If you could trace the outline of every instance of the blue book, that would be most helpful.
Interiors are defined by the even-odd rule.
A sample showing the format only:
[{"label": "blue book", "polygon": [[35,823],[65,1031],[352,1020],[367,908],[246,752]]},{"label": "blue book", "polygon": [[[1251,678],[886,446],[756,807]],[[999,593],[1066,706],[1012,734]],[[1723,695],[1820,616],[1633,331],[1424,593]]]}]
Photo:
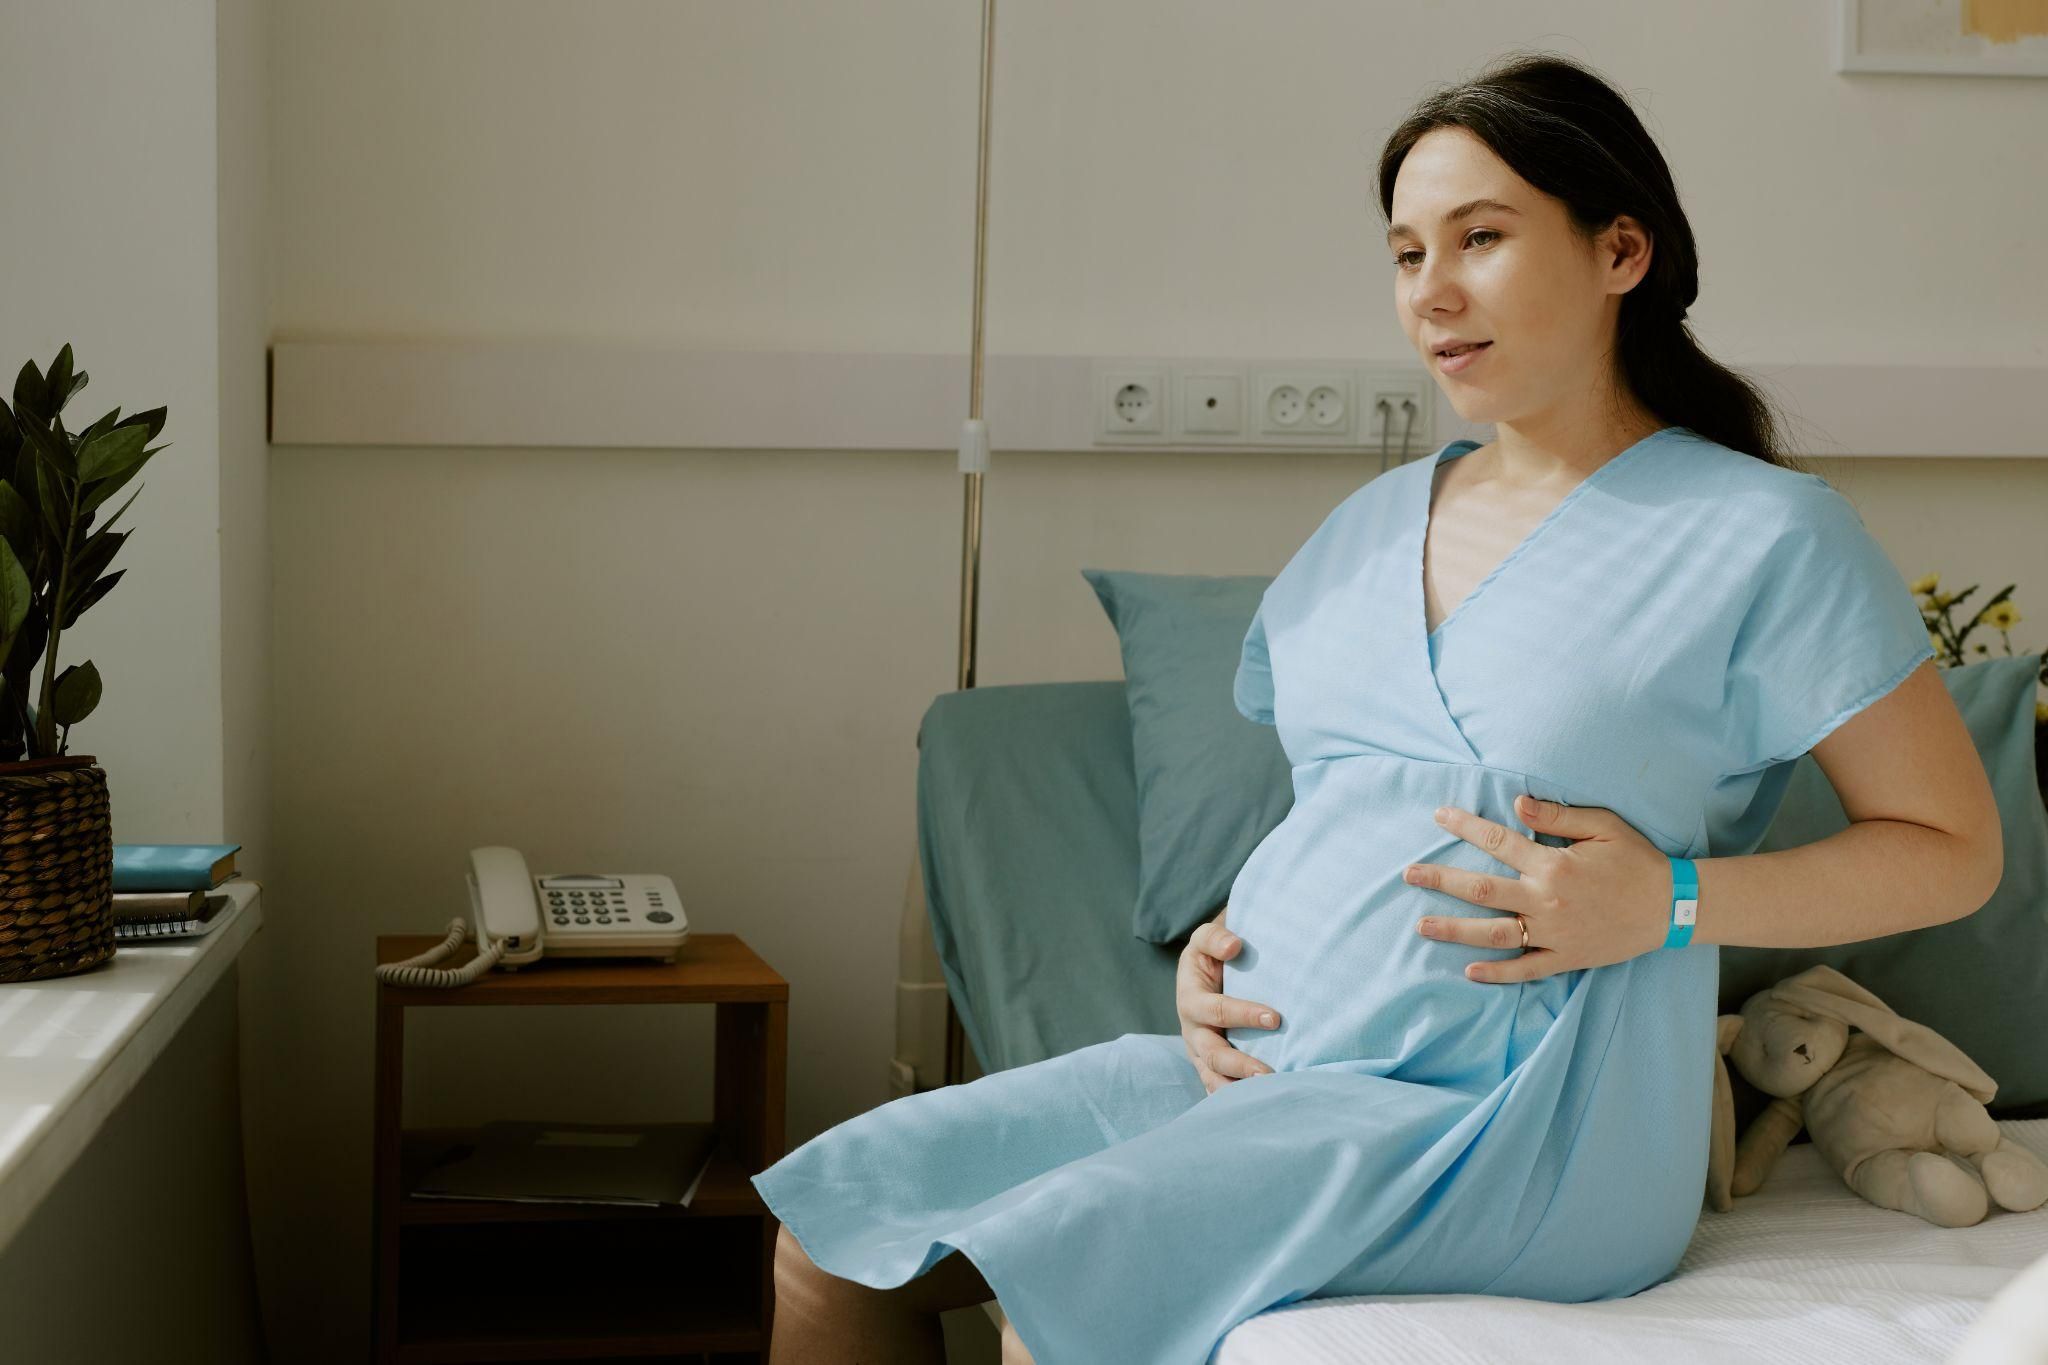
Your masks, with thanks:
[{"label": "blue book", "polygon": [[233,856],[242,845],[172,844],[114,844],[113,849],[112,892],[209,890],[235,875]]}]

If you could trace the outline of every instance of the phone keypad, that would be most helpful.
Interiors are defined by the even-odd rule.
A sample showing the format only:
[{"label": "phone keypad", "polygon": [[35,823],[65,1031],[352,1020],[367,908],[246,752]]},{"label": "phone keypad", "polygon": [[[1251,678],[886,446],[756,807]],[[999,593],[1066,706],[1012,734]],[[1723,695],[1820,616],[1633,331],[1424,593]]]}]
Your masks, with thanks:
[{"label": "phone keypad", "polygon": [[614,923],[630,925],[633,921],[624,891],[615,889],[565,890],[551,888],[546,891],[550,921],[557,926],[578,925],[610,925]]}]

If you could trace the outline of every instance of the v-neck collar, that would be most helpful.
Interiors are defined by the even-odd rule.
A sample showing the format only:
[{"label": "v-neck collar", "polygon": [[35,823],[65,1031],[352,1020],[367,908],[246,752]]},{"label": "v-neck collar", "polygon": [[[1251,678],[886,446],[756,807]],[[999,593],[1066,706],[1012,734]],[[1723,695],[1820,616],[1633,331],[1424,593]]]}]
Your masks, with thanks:
[{"label": "v-neck collar", "polygon": [[1482,442],[1467,440],[1452,441],[1437,453],[1426,476],[1418,480],[1421,489],[1415,555],[1409,572],[1412,619],[1421,633],[1426,661],[1432,645],[1452,622],[1460,617],[1489,584],[1517,560],[1569,506],[1613,468],[1676,426],[1664,426],[1639,439],[1600,465],[1574,485],[1546,515],[1489,571],[1433,630],[1427,627],[1424,573],[1436,468],[1477,448]]}]

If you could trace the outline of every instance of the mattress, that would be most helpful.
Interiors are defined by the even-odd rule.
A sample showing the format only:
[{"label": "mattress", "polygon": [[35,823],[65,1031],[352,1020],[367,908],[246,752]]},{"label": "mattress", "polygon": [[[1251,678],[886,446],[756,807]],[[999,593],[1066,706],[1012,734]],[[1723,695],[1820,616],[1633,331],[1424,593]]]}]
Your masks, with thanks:
[{"label": "mattress", "polygon": [[[1705,1209],[1678,1271],[1655,1286],[1624,1299],[1572,1305],[1477,1295],[1365,1296],[1303,1300],[1259,1314],[1230,1331],[1213,1354],[1210,1365],[1375,1365],[1379,1362],[1568,1362],[1572,1365],[1758,1365],[1824,1362],[1940,1362],[1960,1344],[1989,1301],[2018,1271],[2048,1256],[2048,1206],[2023,1214],[1995,1208],[1973,1227],[1950,1229],[1868,1203],[1845,1186],[1809,1142],[1790,1146],[1760,1188],[1723,1214]],[[2048,1119],[2000,1121],[2001,1132],[2048,1160]],[[2048,1359],[2048,1340],[2025,1358]]]}]

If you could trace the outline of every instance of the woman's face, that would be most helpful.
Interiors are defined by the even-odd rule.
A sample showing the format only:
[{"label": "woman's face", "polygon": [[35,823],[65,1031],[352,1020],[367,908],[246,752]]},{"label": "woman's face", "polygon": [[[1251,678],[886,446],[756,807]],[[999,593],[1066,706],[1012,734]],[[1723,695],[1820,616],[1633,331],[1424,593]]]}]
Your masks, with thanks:
[{"label": "woman's face", "polygon": [[[1621,296],[1641,278],[1649,260],[1648,239],[1633,218],[1620,217],[1591,251],[1572,230],[1562,201],[1537,191],[1501,161],[1485,143],[1461,127],[1434,128],[1415,143],[1397,171],[1388,244],[1396,310],[1407,337],[1462,419],[1472,422],[1544,425],[1545,418],[1570,422],[1581,414],[1581,404],[1607,401],[1618,374],[1611,354]],[[1491,343],[1450,371],[1435,351],[1452,340]]]}]

